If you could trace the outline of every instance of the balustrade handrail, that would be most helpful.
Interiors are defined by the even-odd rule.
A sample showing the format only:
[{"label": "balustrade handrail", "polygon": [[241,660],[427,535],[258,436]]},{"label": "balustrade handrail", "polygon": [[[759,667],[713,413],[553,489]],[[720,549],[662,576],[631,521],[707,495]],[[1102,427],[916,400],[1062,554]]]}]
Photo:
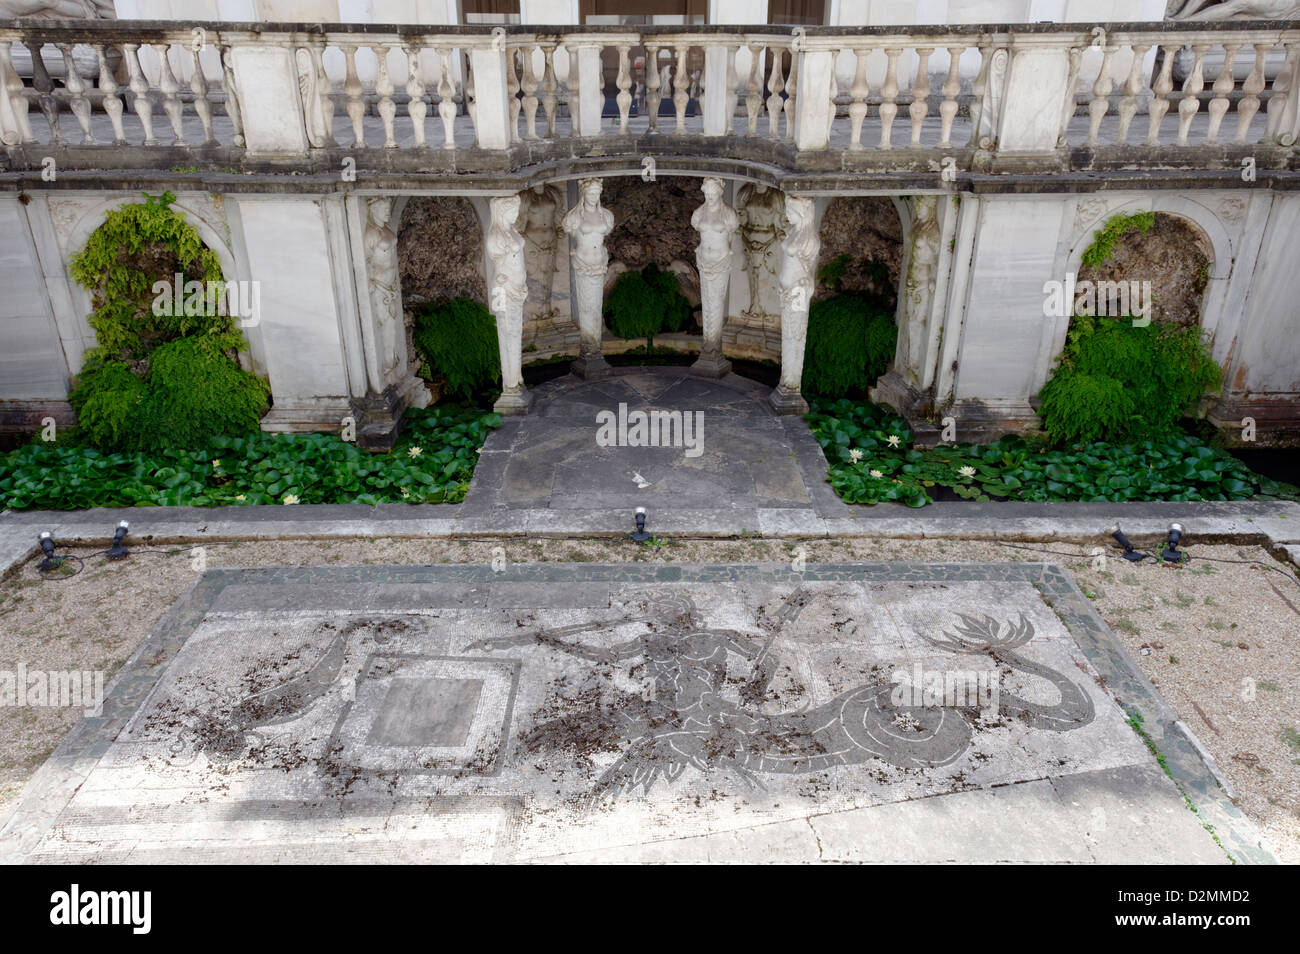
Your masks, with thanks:
[{"label": "balustrade handrail", "polygon": [[563,37],[586,34],[604,38],[621,35],[658,36],[697,36],[744,35],[774,37],[798,34],[811,39],[914,37],[994,38],[1020,36],[1074,35],[1091,44],[1094,30],[1101,29],[1108,35],[1164,35],[1175,34],[1220,36],[1229,33],[1283,33],[1300,35],[1300,24],[1293,20],[1158,21],[1127,21],[1084,23],[1020,23],[841,26],[802,26],[759,24],[643,25],[483,24],[418,24],[263,22],[195,20],[85,20],[17,18],[0,20],[0,32],[37,33],[68,38],[83,35],[99,42],[140,33],[187,33],[195,27],[218,33],[249,35],[342,37],[347,35],[452,36],[490,43],[494,34],[523,38]]},{"label": "balustrade handrail", "polygon": [[[344,108],[355,148],[370,145],[366,127],[388,149],[426,148],[427,122],[441,123],[440,148],[455,150],[471,142],[456,132],[459,118],[467,116],[475,147],[498,151],[524,141],[668,133],[680,136],[765,138],[801,153],[837,148],[878,159],[892,150],[968,149],[968,161],[988,166],[990,155],[1039,161],[1068,146],[1269,145],[1291,150],[1300,134],[1300,25],[1293,21],[1050,23],[795,28],[781,25],[478,25],[259,23],[212,21],[93,21],[0,19],[0,137],[6,146],[38,143],[31,109],[40,109],[52,145],[105,146],[111,130],[112,145],[162,146],[170,126],[171,146],[232,145],[254,156],[292,156],[339,146],[336,106]],[[13,65],[16,44],[30,54],[31,82]],[[1040,119],[1044,110],[1061,115],[1056,130]],[[560,47],[568,54],[562,73],[554,59]],[[94,51],[89,73],[78,47]],[[1076,122],[1080,102],[1087,102],[1087,122]],[[52,71],[41,49],[56,47]],[[628,55],[642,45],[654,56]]]}]

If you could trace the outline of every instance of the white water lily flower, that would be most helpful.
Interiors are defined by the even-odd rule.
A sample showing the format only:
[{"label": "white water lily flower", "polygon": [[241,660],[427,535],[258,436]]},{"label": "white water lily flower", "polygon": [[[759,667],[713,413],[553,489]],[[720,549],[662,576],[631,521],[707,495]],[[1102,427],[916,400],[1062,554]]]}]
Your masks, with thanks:
[{"label": "white water lily flower", "polygon": [[975,468],[971,466],[964,466],[958,469],[958,474],[963,477],[968,478],[975,476],[976,472]]},{"label": "white water lily flower", "polygon": [[899,447],[902,439],[897,435],[890,434],[887,438],[887,442],[890,447]]},{"label": "white water lily flower", "polygon": [[294,505],[300,502],[299,498],[296,495],[290,494],[284,497],[283,504],[288,505]]},{"label": "white water lily flower", "polygon": [[421,447],[417,446],[413,446],[408,449],[408,455],[413,459],[421,456],[423,451]]},{"label": "white water lily flower", "polygon": [[849,451],[851,461],[858,462],[862,459],[863,453],[861,449],[854,448]]},{"label": "white water lily flower", "polygon": [[874,478],[879,478],[883,477],[883,473],[881,471],[874,469],[869,471],[870,476]]}]

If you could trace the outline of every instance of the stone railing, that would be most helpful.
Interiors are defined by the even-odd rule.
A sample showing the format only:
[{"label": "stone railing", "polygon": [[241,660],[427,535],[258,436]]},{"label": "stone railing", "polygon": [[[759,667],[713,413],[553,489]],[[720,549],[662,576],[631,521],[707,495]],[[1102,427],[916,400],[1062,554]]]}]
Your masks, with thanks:
[{"label": "stone railing", "polygon": [[1083,154],[1213,165],[1233,160],[1232,148],[1273,148],[1289,158],[1300,127],[1296,79],[1300,66],[1300,28],[1279,22],[1181,23],[878,28],[682,27],[446,27],[89,21],[0,21],[0,134],[15,166],[51,149],[113,169],[112,149],[160,150],[168,164],[181,152],[273,160],[356,152],[363,166],[374,150],[419,154],[523,151],[542,158],[548,143],[580,155],[637,155],[650,149],[740,156],[745,140],[769,159],[792,165],[831,152],[843,170],[954,157],[962,168],[1009,168]]}]

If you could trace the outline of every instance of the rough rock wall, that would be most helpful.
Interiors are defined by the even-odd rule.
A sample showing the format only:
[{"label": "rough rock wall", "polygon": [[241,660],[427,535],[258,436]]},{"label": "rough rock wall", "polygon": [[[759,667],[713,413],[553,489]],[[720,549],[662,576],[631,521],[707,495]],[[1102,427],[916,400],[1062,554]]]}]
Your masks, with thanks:
[{"label": "rough rock wall", "polygon": [[1129,232],[1118,241],[1110,259],[1099,267],[1081,267],[1077,277],[1078,281],[1130,281],[1150,282],[1153,320],[1184,325],[1199,325],[1202,315],[1202,300],[1207,283],[1212,255],[1208,240],[1197,226],[1177,216],[1156,212],[1153,226],[1144,234],[1136,230]]},{"label": "rough rock wall", "polygon": [[[862,267],[864,262],[873,258],[886,263],[890,280],[898,290],[903,246],[902,224],[892,200],[882,196],[842,196],[832,200],[824,213],[819,233],[821,244],[817,266],[819,272],[828,263],[843,255],[851,255],[851,261],[842,278],[842,290],[847,291],[878,291]],[[832,289],[820,287],[815,297],[822,298],[835,293]]]}]

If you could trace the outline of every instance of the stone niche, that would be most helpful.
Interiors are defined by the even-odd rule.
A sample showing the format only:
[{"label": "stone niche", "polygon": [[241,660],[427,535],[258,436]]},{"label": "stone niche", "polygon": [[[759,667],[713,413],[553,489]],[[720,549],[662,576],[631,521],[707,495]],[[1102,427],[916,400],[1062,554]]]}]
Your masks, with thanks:
[{"label": "stone niche", "polygon": [[702,178],[678,177],[648,183],[634,176],[605,179],[601,204],[613,213],[615,225],[606,242],[610,257],[610,269],[606,284],[606,291],[623,271],[638,271],[651,264],[676,273],[683,294],[694,308],[699,305],[699,278],[695,260],[699,234],[691,227],[691,216],[704,200],[700,188]]},{"label": "stone niche", "polygon": [[[817,265],[818,274],[828,264],[845,255],[851,256],[841,277],[841,290],[845,292],[881,293],[885,291],[871,275],[864,265],[872,259],[883,262],[887,268],[890,283],[898,290],[903,247],[902,224],[895,206],[887,196],[841,196],[830,201],[823,215],[819,234],[821,243]],[[836,294],[834,288],[819,282],[814,301]]]},{"label": "stone niche", "polygon": [[562,354],[577,354],[580,338],[578,327],[572,315],[570,301],[569,242],[560,225],[568,207],[565,183],[544,183],[520,192],[520,213],[516,226],[523,237],[528,296],[524,304],[524,320],[522,336],[525,362]]},{"label": "stone niche", "polygon": [[463,197],[429,196],[410,198],[402,211],[398,240],[399,270],[408,354],[414,374],[422,363],[412,339],[415,310],[424,304],[464,297],[487,305],[487,289],[484,271],[482,234],[478,215],[469,199]]},{"label": "stone niche", "polygon": [[1144,234],[1134,229],[1119,239],[1109,260],[1097,267],[1080,266],[1077,281],[1150,282],[1153,321],[1182,325],[1199,325],[1202,317],[1202,302],[1209,277],[1212,254],[1209,240],[1197,226],[1179,216],[1156,212],[1153,226]]}]

